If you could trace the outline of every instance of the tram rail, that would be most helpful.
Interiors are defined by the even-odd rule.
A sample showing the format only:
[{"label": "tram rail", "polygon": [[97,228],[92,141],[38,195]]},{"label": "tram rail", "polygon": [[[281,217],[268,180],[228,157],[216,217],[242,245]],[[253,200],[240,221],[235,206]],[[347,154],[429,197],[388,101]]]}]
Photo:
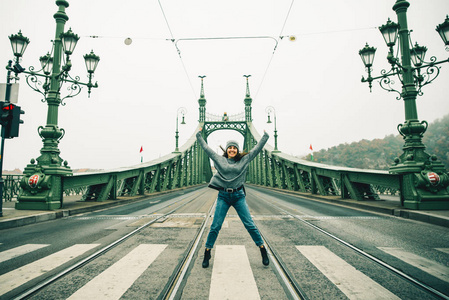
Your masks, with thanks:
[{"label": "tram rail", "polygon": [[[155,217],[155,218],[139,227],[131,232],[116,240],[87,257],[73,264],[65,269],[54,275],[46,279],[16,296],[12,299],[17,300],[25,299],[28,297],[36,293],[70,273],[76,270],[85,265],[104,254],[124,241],[140,232],[145,228],[157,222],[162,219],[167,218],[181,208],[185,206],[195,200],[199,193],[203,193],[200,189],[200,191],[195,191],[194,194],[188,197],[189,200],[166,213]],[[159,211],[179,203],[185,201],[185,198],[173,203],[169,203],[158,210]]]},{"label": "tram rail", "polygon": [[[257,191],[257,197],[268,205],[282,213],[322,233],[340,243],[373,262],[381,266],[394,274],[419,288],[424,291],[442,299],[449,300],[449,296],[418,280],[389,264],[342,239],[331,233],[285,209],[278,206],[269,201],[264,194]],[[298,287],[300,293],[302,292],[295,280],[290,276],[288,276],[289,280],[291,283],[292,287]],[[288,274],[290,273],[283,263],[281,263],[282,268],[285,268],[285,273]],[[281,258],[277,255],[276,260],[282,262]],[[269,244],[269,241],[264,237],[266,243]],[[274,251],[272,245],[270,251]]]},{"label": "tram rail", "polygon": [[[175,202],[171,202],[160,207],[155,213],[165,211],[172,206],[175,207],[169,211],[156,216],[150,221],[105,246],[89,256],[74,263],[70,266],[24,291],[12,299],[24,299],[36,294],[40,291],[56,282],[60,279],[72,272],[92,262],[123,242],[133,236],[137,235],[144,229],[155,223],[168,218],[177,216],[176,214],[179,210],[195,200],[204,193],[204,189],[200,189],[189,194]],[[159,294],[158,299],[181,299],[182,295],[189,273],[195,261],[200,258],[200,246],[209,223],[216,203],[216,199],[211,205],[207,207],[207,213],[198,229],[188,244],[184,253],[179,262],[173,270],[169,279]],[[391,265],[372,255],[301,217],[281,207],[280,203],[277,203],[256,189],[252,189],[256,193],[256,197],[266,204],[287,217],[302,223],[347,247],[355,252],[422,290],[436,297],[449,300],[449,296],[416,279]],[[309,299],[306,291],[297,280],[282,258],[281,252],[276,249],[277,246],[269,240],[268,235],[259,226],[259,230],[264,240],[270,259],[270,265],[271,269],[278,279],[288,299]]]}]

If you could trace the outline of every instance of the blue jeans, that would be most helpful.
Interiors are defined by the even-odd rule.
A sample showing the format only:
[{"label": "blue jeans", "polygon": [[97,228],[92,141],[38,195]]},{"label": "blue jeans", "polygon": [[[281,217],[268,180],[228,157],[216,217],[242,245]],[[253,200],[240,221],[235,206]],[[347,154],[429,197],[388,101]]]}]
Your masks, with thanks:
[{"label": "blue jeans", "polygon": [[218,194],[217,203],[215,209],[214,218],[207,239],[205,247],[209,249],[212,249],[214,245],[225,218],[230,207],[233,206],[251,237],[257,246],[263,245],[263,241],[261,236],[252,218],[245,198],[245,194],[243,190],[238,191],[233,193],[229,193],[225,191],[220,190]]}]

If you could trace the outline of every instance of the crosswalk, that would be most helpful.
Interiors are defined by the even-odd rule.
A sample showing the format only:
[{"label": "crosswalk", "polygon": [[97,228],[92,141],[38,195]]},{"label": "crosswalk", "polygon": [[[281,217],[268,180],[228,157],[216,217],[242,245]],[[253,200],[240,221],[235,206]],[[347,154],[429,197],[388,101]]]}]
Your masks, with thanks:
[{"label": "crosswalk", "polygon": [[361,272],[356,269],[341,258],[323,246],[296,246],[297,249],[313,264],[333,283],[350,299],[400,299],[373,280]]},{"label": "crosswalk", "polygon": [[27,244],[11,249],[7,250],[1,253],[0,259],[0,263],[31,252],[49,246],[48,244]]},{"label": "crosswalk", "polygon": [[[69,297],[68,299],[119,299],[167,248],[167,244],[139,244],[115,263],[95,277]],[[214,259],[211,265],[212,270],[209,294],[210,299],[260,299],[259,290],[253,275],[252,269],[245,246],[241,245],[218,245],[215,249]],[[398,297],[364,274],[324,246],[316,245],[298,245],[294,247],[349,299],[399,299]],[[5,294],[26,283],[70,261],[99,246],[99,244],[76,244],[6,273],[0,276],[0,298]],[[444,265],[400,248],[386,247],[378,247],[378,249],[419,269],[441,280],[449,283],[449,268]],[[48,244],[26,244],[15,248],[0,252],[0,264],[6,261],[19,258],[23,255],[48,247]],[[449,254],[449,248],[435,248],[443,255]],[[202,261],[199,257],[199,266]]]},{"label": "crosswalk", "polygon": [[[99,244],[77,244],[62,250],[38,260],[0,276],[0,296],[31,280],[36,278],[54,269],[91,249],[95,248]],[[40,245],[36,245],[36,247]]]},{"label": "crosswalk", "polygon": [[[405,262],[419,269],[444,281],[449,283],[449,268],[443,265],[433,261],[427,258],[405,251],[401,248],[385,247],[379,247],[379,249],[391,255],[396,257]],[[448,249],[442,249],[440,248],[436,250],[443,252],[447,252]]]},{"label": "crosswalk", "polygon": [[218,245],[216,248],[210,290],[210,299],[260,299],[256,283],[251,269],[249,260],[244,246],[238,245]]},{"label": "crosswalk", "polygon": [[168,245],[157,245],[141,244],[135,248],[128,254],[92,280],[67,299],[73,300],[78,299],[83,300],[91,298],[94,299],[119,299],[133,283],[151,264]]}]

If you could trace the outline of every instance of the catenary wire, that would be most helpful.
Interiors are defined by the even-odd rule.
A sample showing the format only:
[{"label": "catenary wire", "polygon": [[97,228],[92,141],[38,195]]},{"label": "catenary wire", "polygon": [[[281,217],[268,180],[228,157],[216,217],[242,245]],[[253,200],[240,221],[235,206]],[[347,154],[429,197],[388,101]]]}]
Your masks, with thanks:
[{"label": "catenary wire", "polygon": [[261,80],[258,88],[256,91],[255,97],[256,99],[259,93],[266,76],[266,75],[273,60],[274,56],[275,53],[278,46],[279,39],[283,38],[282,37],[282,34],[286,24],[292,8],[295,0],[292,0],[288,11],[282,27],[278,37],[277,42],[269,61],[267,66],[265,70]]},{"label": "catenary wire", "polygon": [[170,26],[168,22],[168,20],[165,14],[164,10],[160,1],[161,0],[158,0],[158,3],[160,7],[164,18],[169,31],[172,39],[174,39],[174,35],[173,34]]},{"label": "catenary wire", "polygon": [[[177,45],[177,42],[183,40],[198,40],[231,39],[246,39],[263,38],[261,37],[219,37],[197,38],[187,38],[175,39],[170,25],[160,0],[158,0],[158,3],[164,18],[166,24],[170,34],[171,39],[154,38],[150,38],[142,37],[137,39],[167,40],[173,42],[181,62],[184,72],[186,76],[194,97],[197,96],[190,77],[185,64],[182,58],[181,53]],[[275,40],[276,44],[266,67],[259,85],[256,91],[254,98],[258,98],[257,97],[261,89],[271,65],[278,46],[279,44],[279,40],[282,40],[284,36],[282,35],[284,30],[293,6],[295,0],[292,0],[291,2],[279,34],[277,38],[266,36]],[[369,27],[365,28],[358,28],[339,30],[307,33],[297,34],[294,36],[305,36],[323,34],[334,33],[338,33],[352,31],[367,30],[376,29],[379,27]],[[108,36],[101,36],[91,35],[90,38],[120,38],[122,37]]]},{"label": "catenary wire", "polygon": [[192,84],[192,82],[188,73],[186,67],[182,58],[180,54],[180,52],[175,43],[175,39],[172,31],[165,13],[161,3],[160,0],[158,0],[158,2],[160,7],[167,26],[171,36],[171,40],[174,44],[176,48],[178,54],[184,71],[186,75],[188,81],[194,97],[196,97],[197,93],[196,95],[195,90]]}]

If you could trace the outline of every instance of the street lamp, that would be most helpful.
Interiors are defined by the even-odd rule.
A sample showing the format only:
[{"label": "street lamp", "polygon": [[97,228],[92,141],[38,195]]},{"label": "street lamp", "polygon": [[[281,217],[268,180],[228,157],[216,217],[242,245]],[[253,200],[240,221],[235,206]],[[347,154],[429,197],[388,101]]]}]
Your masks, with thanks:
[{"label": "street lamp", "polygon": [[[428,125],[427,121],[418,121],[416,102],[417,96],[423,95],[422,88],[436,79],[440,71],[438,64],[449,62],[449,59],[437,61],[436,57],[431,57],[429,62],[425,62],[426,47],[417,44],[413,46],[407,24],[406,12],[410,4],[405,0],[397,0],[393,7],[398,19],[397,24],[389,19],[386,24],[379,27],[389,51],[387,59],[391,66],[390,71],[382,70],[380,76],[372,77],[371,70],[376,49],[367,45],[358,52],[368,72],[368,78],[362,77],[362,82],[368,82],[371,91],[372,81],[379,79],[380,87],[388,91],[398,93],[397,100],[403,99],[405,108],[405,123],[398,125],[398,130],[405,140],[404,151],[400,157],[395,159],[394,165],[390,167],[390,172],[402,175],[401,201],[405,207],[415,209],[449,209],[449,193],[447,189],[449,185],[449,177],[443,165],[435,155],[430,155],[425,152],[425,145],[421,142]],[[448,45],[449,31],[449,19],[447,16],[445,21],[435,28],[447,46]],[[403,88],[399,91],[393,87],[394,81],[389,78],[397,76]],[[401,55],[395,56],[394,48],[397,42]]]},{"label": "street lamp", "polygon": [[[11,62],[7,67],[9,79],[19,80],[18,75],[22,73],[26,74],[26,83],[35,91],[43,96],[43,102],[47,102],[48,106],[46,127],[40,126],[37,130],[43,142],[43,147],[40,151],[41,155],[36,160],[32,159],[30,164],[25,169],[21,184],[22,189],[18,198],[17,209],[58,209],[62,203],[62,177],[72,175],[72,171],[68,165],[60,156],[58,145],[65,133],[64,129],[58,127],[58,111],[59,105],[65,105],[63,100],[74,97],[80,93],[83,85],[87,87],[89,97],[92,88],[98,88],[97,84],[92,82],[94,72],[99,62],[100,58],[92,52],[84,56],[89,79],[87,83],[81,82],[78,76],[72,77],[69,73],[72,66],[70,58],[79,39],[78,35],[69,30],[64,32],[65,23],[69,19],[64,10],[70,5],[66,0],[57,0],[58,11],[53,16],[56,22],[55,38],[52,42],[52,50],[39,58],[41,69],[36,71],[31,65],[27,70],[20,65],[20,60],[30,42],[28,38],[22,35],[21,31],[17,34],[9,36],[13,53],[15,57],[14,66]],[[61,95],[61,90],[66,83],[67,85],[68,95]],[[9,76],[11,72],[15,73],[14,77]],[[46,80],[43,84],[40,79]]]},{"label": "street lamp", "polygon": [[449,44],[449,17],[447,14],[445,21],[441,24],[439,24],[436,28],[436,30],[439,34],[446,46],[448,46]]},{"label": "street lamp", "polygon": [[268,118],[267,123],[270,124],[272,123],[270,119],[270,113],[273,113],[274,119],[274,133],[275,143],[275,147],[273,152],[281,152],[278,150],[277,143],[277,139],[278,135],[277,134],[276,119],[276,115],[275,108],[271,106],[268,106],[265,111],[266,111],[267,115],[268,113]]},{"label": "street lamp", "polygon": [[174,153],[179,153],[178,142],[179,135],[177,134],[179,133],[178,128],[178,120],[179,114],[182,114],[182,118],[181,125],[182,125],[186,124],[184,120],[185,115],[187,112],[186,108],[182,107],[180,107],[179,109],[178,107],[176,118],[176,130],[175,134],[176,146]]}]

